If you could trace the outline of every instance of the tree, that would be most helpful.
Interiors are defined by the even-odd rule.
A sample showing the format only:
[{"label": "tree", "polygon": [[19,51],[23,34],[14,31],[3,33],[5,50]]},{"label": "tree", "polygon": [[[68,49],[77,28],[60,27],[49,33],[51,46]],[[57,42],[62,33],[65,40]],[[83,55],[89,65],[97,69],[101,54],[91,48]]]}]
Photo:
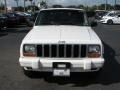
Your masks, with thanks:
[{"label": "tree", "polygon": [[7,4],[6,0],[4,0],[5,4],[5,11],[7,14]]},{"label": "tree", "polygon": [[28,0],[31,2],[31,7],[32,5],[32,1],[34,0]]},{"label": "tree", "polygon": [[115,7],[116,10],[120,10],[120,5],[118,4],[116,4]]},{"label": "tree", "polygon": [[67,8],[78,8],[74,5],[69,5],[71,6],[67,6]]},{"label": "tree", "polygon": [[26,10],[25,6],[26,8],[26,1],[28,0],[24,0],[24,13]]},{"label": "tree", "polygon": [[41,8],[47,8],[47,4],[46,1],[41,1],[40,4]]},{"label": "tree", "polygon": [[78,5],[77,8],[83,9],[85,7],[82,5]]},{"label": "tree", "polygon": [[106,4],[106,8],[104,8],[105,6],[105,4],[101,4],[100,6],[99,4],[99,9],[102,10],[111,10],[115,8],[111,5],[109,4]]},{"label": "tree", "polygon": [[17,8],[18,6],[19,0],[13,0],[16,2]]},{"label": "tree", "polygon": [[5,6],[2,2],[0,5],[0,10],[4,10]]},{"label": "tree", "polygon": [[15,1],[17,6],[17,10],[19,10],[18,6],[20,5],[18,5],[19,1],[20,0],[13,0]]},{"label": "tree", "polygon": [[32,1],[34,0],[24,0],[24,13],[26,10],[26,2],[29,1],[31,2],[31,7],[32,5]]},{"label": "tree", "polygon": [[33,8],[32,5],[33,7],[32,2],[33,0],[27,0],[31,2],[31,11],[33,11]]},{"label": "tree", "polygon": [[54,5],[51,7],[56,8],[63,8],[63,6],[61,5]]},{"label": "tree", "polygon": [[20,6],[16,7],[12,7],[14,8],[14,11],[18,11],[18,10],[23,12],[24,11],[24,7]]}]

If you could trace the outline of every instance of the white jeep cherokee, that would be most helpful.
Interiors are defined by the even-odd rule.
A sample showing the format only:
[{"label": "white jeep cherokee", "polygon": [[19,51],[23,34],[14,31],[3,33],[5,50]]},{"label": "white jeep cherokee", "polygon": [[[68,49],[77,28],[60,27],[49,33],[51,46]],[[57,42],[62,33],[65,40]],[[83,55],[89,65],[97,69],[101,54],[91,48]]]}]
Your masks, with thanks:
[{"label": "white jeep cherokee", "polygon": [[48,72],[53,72],[53,76],[70,76],[70,72],[88,72],[97,71],[101,68],[102,68],[104,63],[103,52],[103,48],[101,40],[99,38],[89,25],[87,19],[86,15],[84,11],[85,10],[77,9],[70,9],[66,8],[60,9],[61,8],[57,8],[53,9],[45,9],[41,10],[37,18],[37,19],[33,28],[26,36],[23,40],[21,45],[20,52],[20,56],[19,60],[20,66],[24,68],[24,71],[38,71],[43,72],[41,71]]}]

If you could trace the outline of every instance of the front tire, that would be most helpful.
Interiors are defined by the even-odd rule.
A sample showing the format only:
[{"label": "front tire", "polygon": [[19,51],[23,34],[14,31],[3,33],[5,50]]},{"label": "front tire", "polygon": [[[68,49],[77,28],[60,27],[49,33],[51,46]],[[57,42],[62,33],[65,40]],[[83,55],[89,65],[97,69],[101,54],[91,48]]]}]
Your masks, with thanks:
[{"label": "front tire", "polygon": [[107,23],[107,24],[112,25],[113,23],[113,21],[112,20],[108,20]]}]

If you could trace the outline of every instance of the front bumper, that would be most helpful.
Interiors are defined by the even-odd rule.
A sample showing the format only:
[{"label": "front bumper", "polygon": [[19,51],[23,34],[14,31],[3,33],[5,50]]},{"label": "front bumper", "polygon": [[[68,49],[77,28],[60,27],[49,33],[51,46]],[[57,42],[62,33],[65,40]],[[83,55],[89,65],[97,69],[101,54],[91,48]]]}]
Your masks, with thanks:
[{"label": "front bumper", "polygon": [[108,21],[103,19],[99,21],[102,22],[100,23],[106,24],[107,22]]},{"label": "front bumper", "polygon": [[70,71],[73,72],[86,72],[97,71],[101,68],[102,68],[104,64],[104,60],[103,58],[93,59],[85,58],[87,59],[72,59],[74,58],[70,59],[66,59],[54,58],[19,58],[19,60],[20,66],[25,68],[26,70],[39,71],[52,72],[53,70],[53,63],[55,62],[59,62],[70,63],[71,65]]}]

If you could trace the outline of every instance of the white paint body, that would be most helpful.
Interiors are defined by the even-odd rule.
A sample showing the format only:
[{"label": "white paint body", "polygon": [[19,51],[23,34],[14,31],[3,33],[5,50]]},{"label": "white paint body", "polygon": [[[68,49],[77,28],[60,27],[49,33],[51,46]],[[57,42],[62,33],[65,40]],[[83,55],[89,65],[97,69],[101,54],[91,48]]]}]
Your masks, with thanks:
[{"label": "white paint body", "polygon": [[103,48],[102,43],[98,36],[96,34],[92,29],[91,27],[87,26],[82,26],[64,25],[47,25],[43,26],[34,26],[33,28],[26,36],[23,40],[20,49],[20,55],[19,62],[21,67],[31,67],[33,71],[45,71],[52,72],[53,68],[53,62],[69,62],[71,65],[71,72],[84,72],[93,71],[90,69],[95,68],[99,69],[98,70],[103,67],[104,61],[104,59],[102,55],[100,58],[76,58],[50,58],[32,57],[27,57],[23,56],[23,45],[26,44],[58,44],[59,41],[65,41],[65,44],[93,44],[91,45],[96,44],[101,46],[101,50],[102,54],[104,52],[102,48]]},{"label": "white paint body", "polygon": [[109,16],[105,16],[101,19],[103,20],[100,20],[102,24],[103,23],[107,24],[108,20],[112,20],[113,22],[113,24],[120,24],[120,17],[116,16],[113,17]]}]

